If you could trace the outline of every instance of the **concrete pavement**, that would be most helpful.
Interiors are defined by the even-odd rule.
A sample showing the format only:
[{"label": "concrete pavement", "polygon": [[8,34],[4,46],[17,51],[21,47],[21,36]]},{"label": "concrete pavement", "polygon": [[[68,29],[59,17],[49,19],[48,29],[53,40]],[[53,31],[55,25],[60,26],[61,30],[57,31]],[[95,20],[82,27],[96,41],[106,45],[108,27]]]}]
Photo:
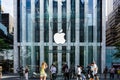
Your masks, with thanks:
[{"label": "concrete pavement", "polygon": [[[20,79],[19,75],[15,74],[5,74],[7,75],[3,75],[2,80],[26,80],[24,79]],[[117,78],[116,74],[114,79],[110,79],[109,77],[109,73],[107,76],[107,79],[104,79],[104,75],[102,74],[103,75],[99,75],[99,77],[100,79],[98,80],[120,80],[120,78]],[[56,80],[63,80],[65,79],[61,76],[59,76],[59,78],[58,76]],[[38,78],[29,78],[29,80],[41,80]],[[68,79],[71,80],[77,80],[75,79]],[[46,80],[51,80],[49,78]],[[88,79],[87,78],[87,80],[88,80]]]}]

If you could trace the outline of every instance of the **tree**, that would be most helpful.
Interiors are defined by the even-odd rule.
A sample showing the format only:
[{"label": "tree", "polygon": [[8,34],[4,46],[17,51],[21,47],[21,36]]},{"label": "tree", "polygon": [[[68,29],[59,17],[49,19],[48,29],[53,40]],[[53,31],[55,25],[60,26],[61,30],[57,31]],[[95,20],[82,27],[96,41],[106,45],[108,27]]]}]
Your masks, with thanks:
[{"label": "tree", "polygon": [[10,48],[9,44],[4,41],[5,40],[0,38],[0,52],[4,50],[5,49],[9,49]]},{"label": "tree", "polygon": [[116,43],[115,46],[116,51],[114,55],[112,56],[117,59],[118,58],[120,58],[120,42],[118,43]]}]

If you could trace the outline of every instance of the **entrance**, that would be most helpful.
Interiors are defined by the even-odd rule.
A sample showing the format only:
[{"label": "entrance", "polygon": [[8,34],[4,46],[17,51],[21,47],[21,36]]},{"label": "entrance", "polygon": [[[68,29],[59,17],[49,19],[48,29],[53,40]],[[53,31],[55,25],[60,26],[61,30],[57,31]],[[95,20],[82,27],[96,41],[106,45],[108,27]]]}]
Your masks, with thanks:
[{"label": "entrance", "polygon": [[81,65],[84,66],[85,62],[84,64],[85,60],[84,62],[85,58],[83,57],[85,57],[84,50],[84,46],[81,46],[78,48],[74,46],[61,46],[59,49],[59,46],[51,46],[50,48],[50,44],[49,46],[42,46],[44,47],[36,46],[28,46],[24,47],[24,48],[23,50],[21,46],[20,49],[20,63],[23,67],[28,66],[30,70],[30,73],[36,72],[39,73],[40,69],[39,71],[42,62],[45,61],[48,65],[49,66],[48,69],[52,64],[53,63],[55,64],[57,68],[59,73],[63,72],[62,71],[62,65],[65,63],[67,63],[69,68],[74,67],[74,69],[77,65]]}]

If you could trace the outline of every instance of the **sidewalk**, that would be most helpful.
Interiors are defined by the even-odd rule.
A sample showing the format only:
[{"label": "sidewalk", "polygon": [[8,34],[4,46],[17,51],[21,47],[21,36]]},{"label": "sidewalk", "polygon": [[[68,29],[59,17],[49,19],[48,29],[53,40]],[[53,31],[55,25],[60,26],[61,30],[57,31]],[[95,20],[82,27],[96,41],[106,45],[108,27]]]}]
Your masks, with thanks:
[{"label": "sidewalk", "polygon": [[10,73],[8,74],[3,74],[2,76],[2,80],[11,80],[11,78],[19,78],[19,75],[18,74]]},{"label": "sidewalk", "polygon": [[[3,74],[2,80],[20,80],[20,78],[18,74],[5,74],[4,76]],[[109,77],[109,73],[107,76],[107,79],[104,79],[104,75],[102,74],[97,75],[99,76],[99,80],[120,80],[120,79],[117,78],[117,76],[116,74],[114,79],[110,79]],[[59,76],[59,78],[58,76],[56,80],[64,80],[63,77],[64,76]],[[29,78],[29,80],[39,80],[39,78]],[[75,79],[68,79],[71,80],[77,80]],[[46,80],[51,80],[49,78]],[[86,80],[88,80],[87,78]]]}]

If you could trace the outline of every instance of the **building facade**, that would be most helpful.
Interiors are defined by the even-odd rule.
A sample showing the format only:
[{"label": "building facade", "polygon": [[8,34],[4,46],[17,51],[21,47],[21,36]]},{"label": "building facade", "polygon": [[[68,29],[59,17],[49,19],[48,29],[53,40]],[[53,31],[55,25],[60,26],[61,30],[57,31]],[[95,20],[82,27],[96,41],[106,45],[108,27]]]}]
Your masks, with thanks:
[{"label": "building facade", "polygon": [[[15,20],[17,24],[15,24],[14,33],[14,71],[16,71],[16,68],[20,66],[29,66],[31,72],[36,71],[34,72],[39,72],[39,67],[44,60],[49,66],[53,63],[55,63],[58,69],[58,73],[61,73],[62,64],[67,63],[69,67],[73,66],[82,65],[86,67],[89,64],[94,61],[96,62],[99,67],[99,70],[102,71],[105,65],[105,39],[106,41],[104,34],[105,36],[105,1],[103,0],[19,0],[15,0],[15,7],[17,11],[14,12],[16,17]],[[58,31],[62,29],[63,29],[63,33],[65,33],[65,37],[66,41],[64,44],[56,44],[54,41],[53,37],[55,33],[60,32]]]},{"label": "building facade", "polygon": [[1,0],[0,1],[0,22],[1,20],[1,11],[2,13],[1,8]]},{"label": "building facade", "polygon": [[1,16],[1,20],[2,18],[1,23],[7,27],[7,30],[9,34],[12,34],[13,33],[13,29],[14,25],[12,24],[14,24],[12,16],[8,13],[2,13]]},{"label": "building facade", "polygon": [[106,45],[108,46],[112,46],[119,42],[120,42],[119,39],[120,39],[119,34],[119,30],[120,30],[119,26],[120,22],[120,0],[113,0],[113,10],[108,16],[107,26],[106,33]]},{"label": "building facade", "polygon": [[112,56],[117,52],[117,49],[113,46],[108,46],[110,47],[106,47],[106,65],[109,69],[113,66],[117,68],[118,67],[120,67],[120,59],[117,58],[117,59]]}]

